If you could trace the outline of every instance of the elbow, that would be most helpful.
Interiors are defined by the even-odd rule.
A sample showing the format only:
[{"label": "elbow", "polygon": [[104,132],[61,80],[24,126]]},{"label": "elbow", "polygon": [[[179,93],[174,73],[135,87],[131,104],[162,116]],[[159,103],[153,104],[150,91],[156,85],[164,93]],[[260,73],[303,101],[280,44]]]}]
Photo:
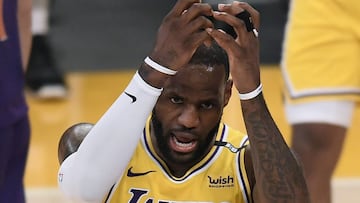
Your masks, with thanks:
[{"label": "elbow", "polygon": [[104,190],[104,187],[98,187],[95,180],[89,179],[90,178],[82,175],[75,178],[69,178],[69,180],[65,180],[65,178],[63,173],[59,172],[59,182],[58,180],[60,190],[61,190],[65,197],[72,201],[79,202],[95,203],[99,203],[103,202],[103,199],[106,195],[108,190]]},{"label": "elbow", "polygon": [[74,167],[73,163],[74,155],[70,155],[62,164],[59,170],[58,175],[58,184],[61,191],[65,197],[69,199],[77,202],[100,203],[102,202],[104,197],[109,190],[105,189],[104,184],[99,183],[98,178],[90,173],[86,173],[85,170],[78,168]]}]

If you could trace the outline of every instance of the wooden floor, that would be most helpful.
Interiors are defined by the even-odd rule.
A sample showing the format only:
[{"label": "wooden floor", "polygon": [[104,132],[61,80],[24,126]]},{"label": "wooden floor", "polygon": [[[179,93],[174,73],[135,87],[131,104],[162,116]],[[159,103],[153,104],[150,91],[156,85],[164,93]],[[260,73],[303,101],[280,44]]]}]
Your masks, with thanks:
[{"label": "wooden floor", "polygon": [[[28,95],[28,101],[30,108],[30,115],[32,130],[32,135],[25,179],[25,183],[28,197],[28,202],[32,203],[59,202],[66,202],[57,189],[57,172],[59,165],[57,159],[57,146],[59,138],[63,131],[72,124],[80,122],[96,122],[103,113],[112,103],[123,90],[133,74],[133,70],[128,71],[110,72],[95,72],[69,73],[67,76],[70,92],[68,98],[62,101],[39,101]],[[349,132],[344,152],[337,169],[334,177],[335,203],[345,202],[350,203],[360,202],[360,195],[356,195],[360,190],[360,163],[359,159],[360,151],[359,145],[360,141],[360,108],[357,107],[353,124]],[[264,86],[264,94],[271,112],[279,127],[288,142],[290,131],[284,117],[281,99],[281,76],[278,67],[263,67],[262,72],[262,79]],[[244,129],[241,119],[240,107],[238,105],[238,101],[234,98],[230,103],[225,112],[224,116],[224,120],[231,125],[240,129]]]}]

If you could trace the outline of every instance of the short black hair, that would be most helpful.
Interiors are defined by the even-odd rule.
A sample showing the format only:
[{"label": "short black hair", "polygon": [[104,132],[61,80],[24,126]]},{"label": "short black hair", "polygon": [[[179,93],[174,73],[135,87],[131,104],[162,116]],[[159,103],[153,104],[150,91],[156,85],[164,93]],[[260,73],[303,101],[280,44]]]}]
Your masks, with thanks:
[{"label": "short black hair", "polygon": [[227,80],[229,77],[229,65],[228,56],[224,49],[218,45],[214,40],[211,44],[211,46],[207,46],[203,44],[198,47],[191,59],[189,63],[190,64],[198,64],[210,66],[219,65],[224,65],[225,69],[225,79]]},{"label": "short black hair", "polygon": [[58,159],[60,164],[70,155],[78,150],[79,147],[83,140],[92,128],[95,125],[91,123],[78,123],[68,128],[62,135],[59,142],[58,147]]}]

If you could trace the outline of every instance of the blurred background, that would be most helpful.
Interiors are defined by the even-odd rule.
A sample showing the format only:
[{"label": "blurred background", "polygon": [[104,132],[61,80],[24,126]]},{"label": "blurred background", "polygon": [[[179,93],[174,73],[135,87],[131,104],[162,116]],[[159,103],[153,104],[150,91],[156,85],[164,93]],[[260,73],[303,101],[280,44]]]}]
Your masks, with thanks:
[{"label": "blurred background", "polygon": [[[61,67],[66,71],[113,70],[137,67],[151,49],[154,41],[158,26],[160,25],[162,19],[176,1],[174,0],[149,0],[126,1],[104,0],[100,1],[92,0],[79,0],[75,1],[67,0],[61,0],[54,3],[51,14],[52,18],[52,22],[50,32],[51,40]],[[270,64],[276,64],[279,62],[282,37],[286,14],[285,0],[250,0],[253,4],[261,13],[262,26],[260,31],[261,49],[261,59],[263,63]]]},{"label": "blurred background", "polygon": [[[56,202],[66,202],[57,188],[57,172],[59,165],[57,159],[57,145],[62,132],[71,125],[80,122],[96,122],[125,87],[134,71],[148,54],[153,45],[157,29],[164,17],[176,1],[172,0],[144,0],[130,1],[108,0],[62,0],[53,2],[50,12],[50,20],[49,41],[54,53],[54,57],[60,70],[64,73],[64,78],[67,84],[68,90],[67,97],[61,98],[44,100],[27,95],[30,108],[30,116],[32,128],[32,136],[25,181],[29,203]],[[290,132],[283,114],[281,89],[282,81],[279,69],[279,65],[284,28],[287,14],[287,0],[248,0],[261,14],[261,27],[260,31],[262,80],[264,84],[264,91],[271,111],[280,128],[287,140]],[[353,191],[359,190],[360,165],[356,154],[360,154],[357,144],[360,140],[356,135],[358,131],[355,125],[350,130],[346,148],[337,170],[335,180],[335,203],[343,202],[343,198],[353,195]],[[239,108],[239,114],[226,113],[225,118],[230,124],[236,127],[243,128],[239,121],[241,117]],[[359,123],[358,110],[355,116],[354,123]],[[351,197],[351,202],[360,202],[359,198]],[[234,106],[238,107],[238,101],[232,101]]]}]

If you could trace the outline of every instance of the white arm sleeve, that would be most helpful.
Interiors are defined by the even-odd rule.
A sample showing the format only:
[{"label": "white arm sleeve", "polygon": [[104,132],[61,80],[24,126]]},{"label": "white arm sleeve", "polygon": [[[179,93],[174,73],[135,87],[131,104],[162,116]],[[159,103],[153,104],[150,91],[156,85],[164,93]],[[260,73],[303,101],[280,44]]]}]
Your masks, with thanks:
[{"label": "white arm sleeve", "polygon": [[60,166],[58,182],[61,189],[65,195],[72,199],[81,200],[85,202],[102,202],[112,186],[119,180],[132,156],[144,128],[146,121],[152,110],[162,90],[153,87],[149,85],[136,73],[123,93],[117,99],[94,126],[83,141],[78,150],[66,159]]}]

